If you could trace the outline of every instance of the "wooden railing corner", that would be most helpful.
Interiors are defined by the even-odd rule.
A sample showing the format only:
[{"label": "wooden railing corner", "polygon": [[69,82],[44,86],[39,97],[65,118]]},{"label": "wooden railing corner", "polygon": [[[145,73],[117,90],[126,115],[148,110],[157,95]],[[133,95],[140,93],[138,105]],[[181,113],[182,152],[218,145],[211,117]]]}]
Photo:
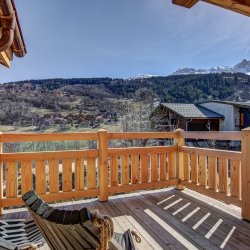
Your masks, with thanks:
[{"label": "wooden railing corner", "polygon": [[242,215],[243,219],[250,221],[250,127],[247,128],[242,130]]},{"label": "wooden railing corner", "polygon": [[99,183],[99,187],[100,191],[99,200],[102,201],[107,201],[108,199],[108,134],[106,130],[99,130],[98,133],[98,161]]},{"label": "wooden railing corner", "polygon": [[[183,158],[183,154],[184,153],[180,152],[180,147],[185,145],[185,140],[182,136],[182,133],[185,131],[181,129],[176,129],[175,132],[177,133],[177,137],[178,138],[174,139],[174,143],[177,147],[176,156],[176,168],[177,178],[179,181],[183,180],[184,176],[184,167]],[[176,186],[176,189],[181,190],[183,190],[185,188],[184,186],[179,184],[179,185]]]}]

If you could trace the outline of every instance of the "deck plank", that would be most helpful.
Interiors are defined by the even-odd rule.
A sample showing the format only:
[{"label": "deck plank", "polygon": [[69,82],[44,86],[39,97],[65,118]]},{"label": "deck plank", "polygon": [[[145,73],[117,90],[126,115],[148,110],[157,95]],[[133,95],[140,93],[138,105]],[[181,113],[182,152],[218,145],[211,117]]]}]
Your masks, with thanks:
[{"label": "deck plank", "polygon": [[154,240],[157,240],[157,243],[164,249],[183,249],[183,246],[170,235],[166,234],[162,229],[161,226],[154,222],[151,218],[147,216],[143,210],[147,208],[144,204],[141,204],[134,196],[128,197],[130,196],[125,195],[125,197],[122,197],[121,200],[124,207],[130,211],[133,215],[133,216],[148,233],[149,235],[154,236]]},{"label": "deck plank", "polygon": [[216,249],[216,246],[206,239],[198,234],[195,233],[193,229],[187,226],[182,222],[178,220],[173,216],[153,202],[152,201],[152,197],[148,197],[150,196],[146,194],[145,195],[136,197],[139,199],[147,206],[157,215],[163,220],[172,226],[173,230],[174,230],[178,232],[182,235],[192,244],[199,249],[199,248],[208,249]]},{"label": "deck plank", "polygon": [[156,249],[154,248],[161,249],[168,249],[168,247],[164,244],[160,244],[156,243],[159,242],[159,237],[155,240],[151,232],[148,232],[147,226],[143,220],[139,217],[137,215],[133,209],[131,211],[131,202],[128,202],[128,200],[126,200],[126,196],[122,195],[120,195],[119,199],[114,199],[113,202],[116,206],[122,213],[126,215],[127,219],[130,221],[133,226],[135,230],[146,243],[150,246],[145,249]]},{"label": "deck plank", "polygon": [[[164,189],[152,191],[144,191],[114,196],[110,197],[108,202],[99,202],[97,198],[53,204],[53,206],[65,209],[80,209],[85,206],[92,210],[99,210],[100,213],[112,216],[116,232],[122,233],[129,228],[138,232],[142,239],[142,243],[140,244],[138,249],[146,250],[149,249],[191,249],[190,246],[199,249],[219,249],[222,244],[225,249],[250,249],[250,244],[249,240],[250,234],[250,223],[240,219],[239,209],[229,205],[222,203],[190,190],[186,189],[182,192],[174,189]],[[25,208],[13,210],[6,210],[0,219],[26,219],[30,218],[29,213]],[[221,224],[212,232],[211,237],[205,238],[207,234],[219,220],[222,220]],[[193,216],[188,215],[198,207],[200,208]],[[228,239],[224,247],[223,243],[232,230],[232,234]],[[184,222],[182,218],[189,216]],[[210,212],[208,218],[204,217]],[[194,230],[194,225],[198,225]],[[185,245],[185,242],[190,244]]]},{"label": "deck plank", "polygon": [[117,199],[109,199],[111,200],[107,203],[104,203],[104,206],[108,208],[107,209],[111,208],[110,211],[111,216],[116,218],[116,220],[119,224],[123,231],[123,232],[128,229],[132,229],[138,232],[140,236],[142,241],[140,245],[141,248],[144,249],[153,249],[152,247],[140,233],[137,229],[134,224],[133,225],[129,219],[129,215],[130,216],[127,212],[121,211],[124,206],[121,206],[121,201]]},{"label": "deck plank", "polygon": [[[185,220],[185,225],[191,228],[201,219],[208,213],[212,214],[200,225],[196,231],[199,235],[205,236],[210,229],[221,219],[223,220],[222,224],[218,228],[212,236],[210,240],[218,246],[220,246],[231,230],[235,226],[232,220],[230,224],[224,217],[212,212],[212,211],[205,209],[200,206],[199,202],[192,202],[190,206],[176,215],[176,219],[180,220],[196,208],[198,207],[202,208],[195,214],[195,216],[190,217],[186,222]],[[237,238],[231,238],[229,242],[228,242],[226,246],[236,250],[238,246],[242,249],[246,249],[248,240],[246,236],[236,230],[237,234]],[[182,205],[177,204],[171,208],[167,211],[171,214]],[[180,195],[175,196],[175,200],[176,199],[182,198],[184,203],[190,202],[190,200],[186,199],[180,194]],[[160,206],[165,206],[165,204],[160,204]],[[158,200],[155,201],[158,202]]]}]

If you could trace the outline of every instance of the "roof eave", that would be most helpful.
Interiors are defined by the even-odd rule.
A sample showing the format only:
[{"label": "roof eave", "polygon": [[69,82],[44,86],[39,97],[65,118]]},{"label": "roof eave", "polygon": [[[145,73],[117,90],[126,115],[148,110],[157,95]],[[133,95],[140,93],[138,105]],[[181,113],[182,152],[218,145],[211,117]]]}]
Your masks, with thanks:
[{"label": "roof eave", "polygon": [[14,1],[15,0],[11,0],[12,4],[13,7],[15,12],[16,18],[16,24],[17,22],[16,30],[14,38],[14,43],[13,41],[12,49],[14,53],[17,57],[24,57],[27,52],[25,42],[23,37],[23,33],[22,32],[21,27],[18,16],[16,8]]},{"label": "roof eave", "polygon": [[[247,16],[250,16],[250,3],[249,1],[235,0],[204,0],[202,1],[219,7],[233,11]],[[183,7],[190,8],[194,6],[194,5],[200,1],[196,0],[172,0],[172,3]]]},{"label": "roof eave", "polygon": [[198,119],[196,120],[200,119],[198,120],[207,119],[205,120],[214,119],[212,120],[217,119],[225,119],[225,117],[183,117],[186,119]]},{"label": "roof eave", "polygon": [[[27,52],[20,24],[18,17],[17,11],[15,5],[14,0],[1,0],[0,8],[1,28],[4,28],[5,34],[5,36],[1,38],[2,43],[1,47],[2,45],[1,53],[2,53],[6,52],[9,56],[8,50],[10,49],[17,57],[24,57]],[[13,32],[13,35],[9,41],[7,38],[10,38],[6,36],[11,32]],[[12,56],[8,58],[10,59],[8,60],[12,60]],[[6,44],[5,42],[6,39]]]}]

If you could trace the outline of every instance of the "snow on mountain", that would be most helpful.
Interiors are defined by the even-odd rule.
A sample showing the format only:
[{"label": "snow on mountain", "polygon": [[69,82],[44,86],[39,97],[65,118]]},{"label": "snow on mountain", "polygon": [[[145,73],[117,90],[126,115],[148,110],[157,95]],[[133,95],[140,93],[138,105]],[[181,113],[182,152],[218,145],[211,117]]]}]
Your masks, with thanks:
[{"label": "snow on mountain", "polygon": [[246,74],[250,74],[250,61],[248,61],[245,59],[243,59],[242,62],[239,63],[234,66],[234,70],[237,72],[245,73]]},{"label": "snow on mountain", "polygon": [[196,74],[201,74],[220,73],[224,73],[222,72],[231,73],[244,73],[250,75],[250,61],[248,61],[245,59],[244,59],[239,63],[234,66],[235,67],[224,66],[220,66],[214,67],[207,69],[203,69],[185,68],[181,68],[177,70],[173,73],[173,75],[177,75]]},{"label": "snow on mountain", "polygon": [[157,77],[157,75],[144,74],[142,75],[137,75],[133,77],[131,77],[127,80],[141,79],[145,79],[155,77]]}]

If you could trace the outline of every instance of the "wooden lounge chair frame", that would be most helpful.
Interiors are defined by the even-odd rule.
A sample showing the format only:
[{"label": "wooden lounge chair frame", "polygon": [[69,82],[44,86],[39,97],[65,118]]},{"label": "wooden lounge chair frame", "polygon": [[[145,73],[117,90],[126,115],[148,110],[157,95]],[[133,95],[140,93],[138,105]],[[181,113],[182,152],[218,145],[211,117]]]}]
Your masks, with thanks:
[{"label": "wooden lounge chair frame", "polygon": [[107,216],[103,216],[96,212],[90,212],[85,206],[80,210],[67,210],[54,208],[45,202],[38,196],[33,189],[22,196],[25,203],[34,220],[41,231],[47,243],[52,250],[70,250],[93,249],[104,250],[109,249],[128,250],[132,250],[136,249],[134,240],[131,231],[127,230],[124,234],[113,233],[113,221]]}]

